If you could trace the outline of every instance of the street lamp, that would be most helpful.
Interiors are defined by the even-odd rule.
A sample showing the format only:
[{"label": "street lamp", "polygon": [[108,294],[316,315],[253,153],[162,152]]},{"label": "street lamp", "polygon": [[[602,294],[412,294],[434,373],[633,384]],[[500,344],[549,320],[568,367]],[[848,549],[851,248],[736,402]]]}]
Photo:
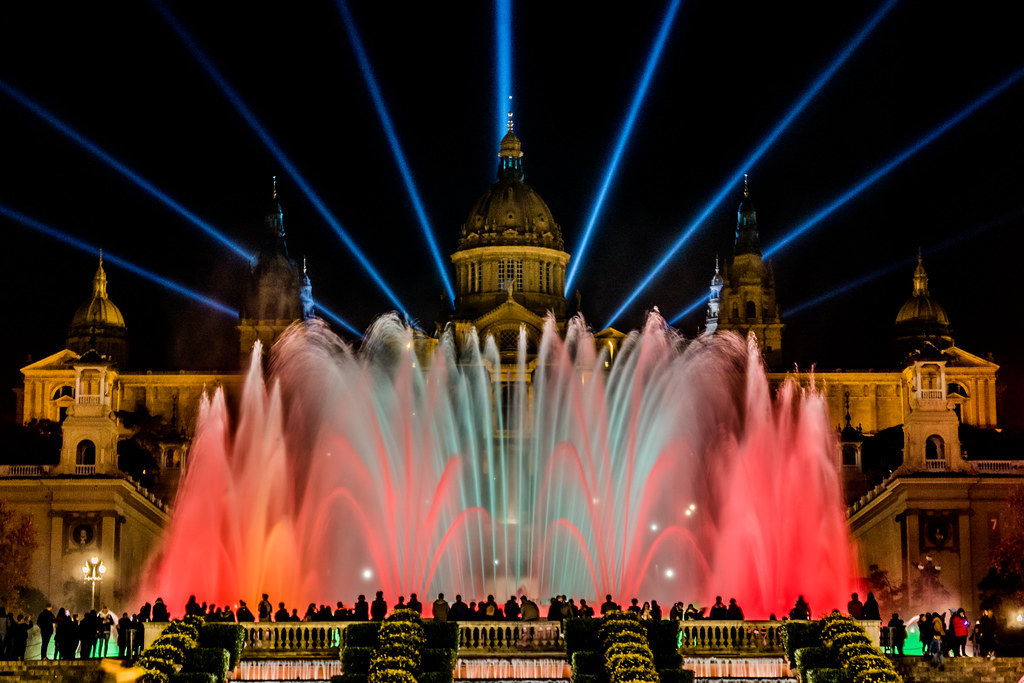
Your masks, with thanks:
[{"label": "street lamp", "polygon": [[97,556],[93,556],[81,567],[84,580],[91,583],[91,609],[95,610],[95,603],[96,583],[102,580],[107,568],[105,564]]}]

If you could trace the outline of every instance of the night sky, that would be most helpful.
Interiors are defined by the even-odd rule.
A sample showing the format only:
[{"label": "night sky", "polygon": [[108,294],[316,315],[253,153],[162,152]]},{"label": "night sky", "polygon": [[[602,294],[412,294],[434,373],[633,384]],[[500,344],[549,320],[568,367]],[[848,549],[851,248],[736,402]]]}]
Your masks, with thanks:
[{"label": "night sky", "polygon": [[[1024,222],[1024,83],[1022,79],[773,257],[788,363],[826,368],[895,367],[890,345],[894,316],[911,291],[912,257],[923,247],[932,295],[949,310],[958,345],[982,357],[993,352],[1006,393],[1000,421],[1016,427],[1023,423],[1019,233]],[[361,330],[392,307],[155,8],[148,2],[19,3],[7,8],[0,34],[0,80],[31,98],[240,245],[255,250],[275,173],[293,257],[307,256],[316,299]],[[686,1],[680,8],[574,288],[591,325],[600,329],[654,263],[881,3]],[[170,8],[385,277],[420,325],[431,332],[440,316],[442,286],[334,2],[180,2]],[[1024,65],[1014,3],[902,2],[892,11],[749,173],[765,247]],[[516,131],[523,143],[526,181],[547,201],[573,255],[667,3],[658,1],[603,10],[591,3],[514,2],[512,34]],[[494,180],[500,120],[496,108],[493,3],[350,3],[445,260],[474,201]],[[0,92],[0,203],[235,307],[247,263]],[[74,309],[89,295],[96,259],[1,216],[7,325],[0,348],[4,382],[14,387],[23,362],[59,351]],[[235,368],[238,362],[233,320],[108,264],[109,295],[126,316],[134,368]],[[670,319],[707,291],[716,253],[730,253],[739,185],[614,327],[628,331],[655,305]],[[786,310],[901,260],[905,264],[855,289],[787,317]],[[703,319],[702,307],[679,324],[693,335]]]}]

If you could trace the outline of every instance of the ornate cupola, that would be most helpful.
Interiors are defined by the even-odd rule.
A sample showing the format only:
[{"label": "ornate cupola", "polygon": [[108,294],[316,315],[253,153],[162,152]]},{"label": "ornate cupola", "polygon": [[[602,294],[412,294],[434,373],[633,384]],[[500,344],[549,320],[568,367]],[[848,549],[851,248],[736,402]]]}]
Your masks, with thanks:
[{"label": "ornate cupola", "polygon": [[917,264],[913,276],[913,289],[911,297],[903,304],[895,320],[897,346],[904,359],[913,356],[935,356],[943,350],[953,346],[953,329],[946,311],[940,304],[931,297],[928,287],[928,278],[919,249]]},{"label": "ornate cupola", "polygon": [[760,257],[761,253],[758,230],[756,209],[750,195],[748,175],[744,174],[744,182],[743,197],[739,205],[737,213],[737,224],[735,238],[734,254],[738,255],[745,254],[752,254]]},{"label": "ornate cupola", "polygon": [[76,310],[69,328],[66,343],[67,348],[82,356],[91,350],[96,352],[99,356],[119,367],[123,368],[127,360],[127,350],[126,327],[121,311],[107,296],[107,280],[101,251],[99,257],[99,264],[92,283],[92,296]]},{"label": "ornate cupola", "polygon": [[[522,144],[514,131],[513,118],[509,112],[507,132],[499,144],[497,181],[477,200],[461,228],[456,250],[451,256],[456,272],[456,292],[455,309],[451,319],[459,327],[476,326],[482,337],[489,333],[512,344],[521,324],[526,326],[531,340],[539,340],[543,317],[551,311],[560,322],[564,322],[566,305],[564,296],[565,272],[570,256],[565,252],[561,230],[544,200],[524,181]],[[497,315],[500,308],[509,314]],[[495,316],[506,321],[499,324]]]},{"label": "ornate cupola", "polygon": [[289,255],[287,246],[282,208],[278,201],[275,176],[273,182],[272,201],[264,220],[260,249],[251,265],[240,314],[240,350],[243,361],[247,358],[256,340],[260,340],[265,348],[269,348],[291,323],[304,317],[300,290],[302,275],[299,266]]}]

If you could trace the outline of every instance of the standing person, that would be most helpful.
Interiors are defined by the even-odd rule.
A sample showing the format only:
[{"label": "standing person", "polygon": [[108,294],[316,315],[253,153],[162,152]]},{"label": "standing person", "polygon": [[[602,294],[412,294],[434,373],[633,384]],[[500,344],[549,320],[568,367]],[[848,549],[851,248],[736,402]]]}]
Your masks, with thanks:
[{"label": "standing person", "polygon": [[258,613],[260,622],[266,622],[271,620],[271,616],[273,612],[273,607],[269,599],[268,594],[264,593],[262,596],[261,600],[258,604]]},{"label": "standing person", "polygon": [[523,621],[539,621],[540,613],[539,606],[525,595],[521,597],[521,612]]},{"label": "standing person", "polygon": [[450,607],[444,597],[444,593],[439,593],[437,599],[432,604],[432,613],[434,621],[447,621],[450,611]]},{"label": "standing person", "polygon": [[851,593],[851,599],[848,603],[848,612],[851,617],[857,620],[861,620],[863,617],[863,613],[864,607],[863,603],[859,600],[858,593]]},{"label": "standing person", "polygon": [[966,644],[970,628],[970,622],[965,613],[965,611],[961,606],[952,618],[952,628],[954,635],[953,652],[953,656],[967,656],[966,649]]},{"label": "standing person", "polygon": [[728,610],[722,601],[722,596],[716,596],[714,605],[711,608],[709,612],[709,620],[723,620],[727,619]]},{"label": "standing person", "polygon": [[642,613],[642,609],[638,603],[638,598],[632,598],[630,606],[626,609],[630,612],[632,612],[638,615]]},{"label": "standing person", "polygon": [[944,670],[944,663],[946,627],[943,619],[944,615],[936,613],[932,617],[932,639],[929,645],[929,653],[932,658],[932,667]]},{"label": "standing person", "polygon": [[414,611],[417,616],[422,616],[423,607],[421,602],[419,601],[416,593],[411,593],[409,601],[407,604],[407,608]]},{"label": "standing person", "polygon": [[603,617],[610,612],[619,610],[619,606],[612,599],[611,593],[606,595],[606,600],[601,606],[600,610]]},{"label": "standing person", "polygon": [[170,617],[169,612],[162,598],[158,597],[155,601],[152,610],[152,622],[166,622],[170,621]]},{"label": "standing person", "polygon": [[40,631],[41,641],[41,659],[48,659],[47,654],[48,650],[54,631],[55,617],[52,611],[52,605],[48,603],[37,617],[36,624]]},{"label": "standing person", "polygon": [[513,594],[504,605],[504,615],[506,620],[513,621],[518,621],[520,616],[520,611],[519,604],[515,596]]},{"label": "standing person", "polygon": [[13,623],[8,626],[8,638],[9,642],[8,651],[8,658],[14,660],[23,660],[25,656],[25,651],[27,646],[29,623],[25,618],[23,614],[18,614]]},{"label": "standing person", "polygon": [[744,616],[741,608],[739,607],[735,598],[731,598],[730,601],[725,618],[729,620],[743,620]]},{"label": "standing person", "polygon": [[992,659],[995,653],[994,648],[995,622],[991,610],[987,609],[983,611],[979,624],[980,630],[979,639],[982,655]]},{"label": "standing person", "polygon": [[353,610],[353,618],[358,621],[365,621],[369,620],[369,605],[366,600],[364,595],[359,594]]},{"label": "standing person", "polygon": [[862,619],[867,620],[881,620],[879,606],[872,592],[869,592],[863,606]]},{"label": "standing person", "polygon": [[810,608],[803,595],[800,595],[789,614],[790,619],[797,620],[810,620]]},{"label": "standing person", "polygon": [[35,661],[40,659],[40,651],[42,639],[40,630],[38,626],[34,624],[32,620],[28,618],[26,632],[26,643],[23,655],[25,661]]},{"label": "standing person", "polygon": [[930,645],[932,638],[932,615],[930,612],[919,615],[918,621],[919,637],[922,648],[922,656],[928,657]]},{"label": "standing person", "polygon": [[372,621],[383,621],[387,613],[387,604],[383,595],[383,591],[377,591],[376,596],[370,607],[370,616]]},{"label": "standing person", "polygon": [[580,603],[579,611],[580,617],[585,618],[593,618],[595,614],[593,607],[589,605],[585,599],[581,598]]},{"label": "standing person", "polygon": [[97,614],[95,610],[89,610],[78,623],[78,640],[81,644],[80,655],[82,659],[92,658],[98,635],[99,627]]},{"label": "standing person", "polygon": [[128,614],[124,612],[119,620],[117,624],[117,641],[119,656],[122,660],[126,658],[130,655],[129,644],[129,634],[133,632],[133,627]]},{"label": "standing person", "polygon": [[899,617],[895,611],[887,624],[889,642],[893,652],[899,656],[903,656],[903,648],[906,637],[906,629],[903,621]]},{"label": "standing person", "polygon": [[251,623],[256,621],[254,616],[247,606],[244,600],[239,600],[239,607],[237,611],[237,620],[241,623]]},{"label": "standing person", "polygon": [[662,609],[656,600],[652,600],[650,607],[650,616],[653,621],[660,621],[662,618]]}]

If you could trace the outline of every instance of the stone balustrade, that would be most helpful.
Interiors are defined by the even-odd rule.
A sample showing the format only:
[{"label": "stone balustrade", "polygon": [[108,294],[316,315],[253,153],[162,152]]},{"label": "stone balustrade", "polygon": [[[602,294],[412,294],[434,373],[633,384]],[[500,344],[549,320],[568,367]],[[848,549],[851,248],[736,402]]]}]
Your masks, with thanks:
[{"label": "stone balustrade", "polygon": [[300,656],[311,656],[338,652],[342,641],[342,632],[345,627],[356,622],[260,622],[258,623],[243,623],[245,634],[243,649],[246,657],[257,658],[261,656],[287,657]]},{"label": "stone balustrade", "polygon": [[[699,620],[680,622],[680,651],[685,654],[700,654],[704,655],[721,654],[779,654],[783,652],[783,647],[780,629],[784,622],[774,621]],[[860,625],[864,628],[873,644],[879,647],[880,621],[859,621]]]},{"label": "stone balustrade", "polygon": [[459,629],[460,642],[459,653],[463,655],[528,652],[560,652],[565,650],[560,621],[545,621],[521,622],[497,621],[472,621],[460,622]]}]

